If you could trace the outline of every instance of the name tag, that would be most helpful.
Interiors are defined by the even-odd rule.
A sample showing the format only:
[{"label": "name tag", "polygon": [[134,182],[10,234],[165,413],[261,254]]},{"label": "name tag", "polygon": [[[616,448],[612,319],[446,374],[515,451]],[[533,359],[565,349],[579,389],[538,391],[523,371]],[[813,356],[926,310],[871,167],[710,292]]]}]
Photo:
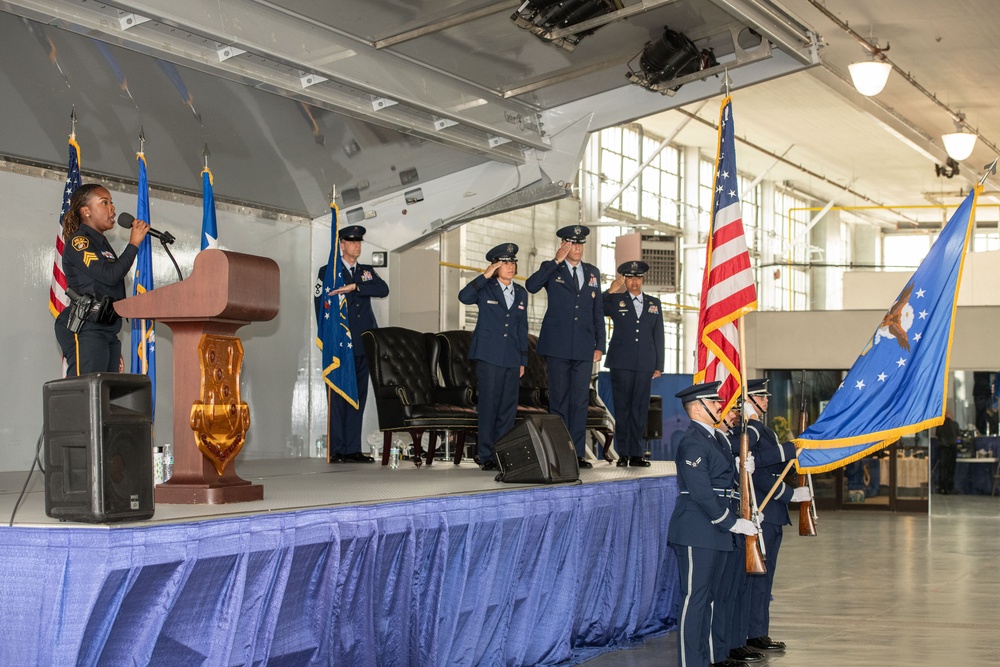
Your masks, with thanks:
[{"label": "name tag", "polygon": [[565,283],[565,281],[564,279],[560,277],[556,277],[555,281],[558,283]]},{"label": "name tag", "polygon": [[496,300],[490,300],[488,299],[486,303],[490,305],[497,305],[499,302]]}]

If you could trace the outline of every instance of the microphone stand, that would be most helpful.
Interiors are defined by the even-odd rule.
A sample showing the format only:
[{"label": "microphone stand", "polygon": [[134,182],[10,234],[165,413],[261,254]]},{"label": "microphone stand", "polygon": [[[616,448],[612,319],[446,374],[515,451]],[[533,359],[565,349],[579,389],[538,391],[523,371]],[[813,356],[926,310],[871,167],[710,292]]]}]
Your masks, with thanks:
[{"label": "microphone stand", "polygon": [[176,239],[168,232],[160,232],[159,239],[163,248],[171,261],[176,271],[179,281],[182,281],[184,278],[177,262],[176,261],[169,248],[169,244],[173,243]]}]

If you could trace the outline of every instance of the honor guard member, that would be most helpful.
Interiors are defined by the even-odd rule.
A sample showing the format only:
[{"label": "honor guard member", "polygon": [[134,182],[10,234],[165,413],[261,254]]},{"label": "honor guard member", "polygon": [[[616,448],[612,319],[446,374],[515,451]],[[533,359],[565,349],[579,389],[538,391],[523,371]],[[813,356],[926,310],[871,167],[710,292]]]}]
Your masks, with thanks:
[{"label": "honor guard member", "polygon": [[677,554],[681,596],[679,611],[678,664],[682,667],[705,667],[712,664],[744,664],[731,661],[710,641],[713,606],[719,596],[722,581],[720,576],[725,554],[733,550],[732,532],[747,535],[756,533],[755,526],[732,511],[730,501],[734,491],[735,465],[730,445],[725,435],[714,427],[721,401],[717,392],[721,383],[717,381],[693,385],[677,393],[691,422],[679,443],[676,454],[677,480],[679,495],[668,527],[668,542]]},{"label": "honor guard member", "polygon": [[560,228],[556,234],[562,240],[553,260],[544,261],[535,273],[526,280],[527,292],[534,294],[545,288],[547,295],[547,307],[542,323],[537,346],[537,353],[545,357],[548,377],[550,412],[562,418],[574,443],[580,468],[591,468],[592,464],[586,460],[586,425],[590,396],[590,383],[594,363],[599,362],[605,350],[605,329],[602,303],[600,299],[600,271],[594,266],[582,261],[583,247],[590,230],[581,224]]},{"label": "honor guard member", "polygon": [[67,364],[67,377],[97,372],[121,372],[121,340],[117,337],[123,322],[113,308],[114,301],[126,298],[124,279],[132,267],[140,244],[150,228],[145,221],[135,220],[131,229],[129,243],[119,256],[114,251],[104,234],[115,226],[115,209],[110,192],[101,185],[85,183],[74,191],[62,223],[65,242],[62,264],[71,303],[55,319],[55,335]]},{"label": "honor guard member", "polygon": [[652,379],[661,376],[664,359],[664,339],[661,300],[642,292],[643,278],[649,267],[646,262],[632,261],[621,264],[617,269],[620,275],[603,295],[603,311],[613,321],[613,331],[605,364],[610,373],[615,412],[615,447],[619,456],[617,466],[649,467],[651,463],[644,459],[644,429],[647,418]]},{"label": "honor guard member", "polygon": [[[765,655],[747,647],[746,642],[749,618],[749,587],[752,580],[760,577],[746,573],[746,535],[733,534],[733,551],[727,554],[721,575],[724,587],[716,604],[713,617],[713,644],[721,648],[720,653],[729,657],[733,662],[728,664],[752,663],[764,660]],[[734,408],[726,416],[724,424],[728,429],[728,438],[736,466],[735,490],[730,505],[731,510],[738,515],[741,511],[740,462],[742,419],[740,411]],[[749,440],[747,470],[752,475],[755,469],[754,439]]]},{"label": "honor guard member", "polygon": [[465,305],[478,305],[478,318],[471,342],[468,358],[475,361],[478,390],[478,456],[481,469],[489,471],[498,469],[493,450],[494,441],[514,426],[519,394],[519,378],[523,375],[528,356],[527,292],[522,286],[512,283],[517,269],[517,244],[505,243],[495,247],[486,254],[486,260],[491,263],[484,273],[477,276],[460,291],[458,298]]},{"label": "honor guard member", "polygon": [[[348,318],[353,350],[358,393],[357,410],[338,394],[327,386],[328,408],[328,433],[329,439],[328,458],[329,462],[375,462],[372,457],[362,453],[361,431],[369,384],[369,372],[360,335],[365,331],[378,328],[371,304],[371,298],[383,298],[389,295],[389,287],[371,265],[358,264],[366,228],[359,225],[350,225],[339,230],[341,255],[339,265],[344,287],[329,291],[327,295],[344,295],[347,301]],[[320,268],[314,295],[317,323],[321,319],[324,300],[323,285],[326,269],[325,265]]]},{"label": "honor guard member", "polygon": [[[749,600],[747,640],[746,645],[753,649],[771,651],[785,650],[785,643],[769,638],[769,609],[777,559],[782,540],[783,525],[791,525],[787,503],[808,501],[812,498],[808,487],[794,487],[782,481],[763,510],[762,537],[765,549],[766,575],[749,577]],[[757,499],[763,499],[778,480],[789,460],[797,457],[794,443],[780,443],[774,431],[764,423],[770,396],[767,386],[768,379],[754,379],[747,382],[748,400],[745,407],[748,416],[747,431],[750,443],[755,453],[756,467],[752,477]]]}]

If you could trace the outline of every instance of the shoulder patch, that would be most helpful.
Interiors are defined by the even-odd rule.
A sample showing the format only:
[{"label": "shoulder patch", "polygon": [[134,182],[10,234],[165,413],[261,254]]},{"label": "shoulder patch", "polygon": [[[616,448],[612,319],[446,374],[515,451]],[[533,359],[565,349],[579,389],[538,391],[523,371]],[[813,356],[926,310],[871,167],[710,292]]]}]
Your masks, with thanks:
[{"label": "shoulder patch", "polygon": [[89,247],[89,239],[84,236],[75,236],[71,241],[72,247],[79,252],[85,250]]}]

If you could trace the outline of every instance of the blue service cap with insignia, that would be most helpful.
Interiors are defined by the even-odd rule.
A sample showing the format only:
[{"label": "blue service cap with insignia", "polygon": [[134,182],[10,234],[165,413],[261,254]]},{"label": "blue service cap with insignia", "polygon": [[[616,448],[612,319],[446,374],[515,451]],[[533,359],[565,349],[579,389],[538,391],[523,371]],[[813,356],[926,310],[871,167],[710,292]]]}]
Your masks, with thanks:
[{"label": "blue service cap with insignia", "polygon": [[590,232],[588,227],[581,225],[571,225],[559,229],[556,233],[559,238],[568,242],[582,244],[586,242],[586,238]]},{"label": "blue service cap with insignia", "polygon": [[491,263],[500,261],[503,262],[517,262],[516,256],[519,248],[517,244],[509,243],[503,243],[492,248],[486,255],[486,260]]},{"label": "blue service cap with insignia", "polygon": [[718,393],[718,389],[723,382],[717,381],[703,383],[695,384],[676,393],[675,396],[681,400],[682,404],[686,404],[699,399],[719,401],[722,400]]},{"label": "blue service cap with insignia", "polygon": [[642,277],[649,269],[648,263],[641,261],[629,261],[618,266],[617,270],[622,276],[631,277]]},{"label": "blue service cap with insignia", "polygon": [[365,227],[360,225],[351,225],[341,228],[339,231],[339,236],[340,240],[357,241],[361,241],[367,231]]},{"label": "blue service cap with insignia", "polygon": [[766,396],[770,396],[767,386],[768,382],[768,378],[764,378],[760,379],[752,379],[747,381],[747,391],[748,395]]}]

